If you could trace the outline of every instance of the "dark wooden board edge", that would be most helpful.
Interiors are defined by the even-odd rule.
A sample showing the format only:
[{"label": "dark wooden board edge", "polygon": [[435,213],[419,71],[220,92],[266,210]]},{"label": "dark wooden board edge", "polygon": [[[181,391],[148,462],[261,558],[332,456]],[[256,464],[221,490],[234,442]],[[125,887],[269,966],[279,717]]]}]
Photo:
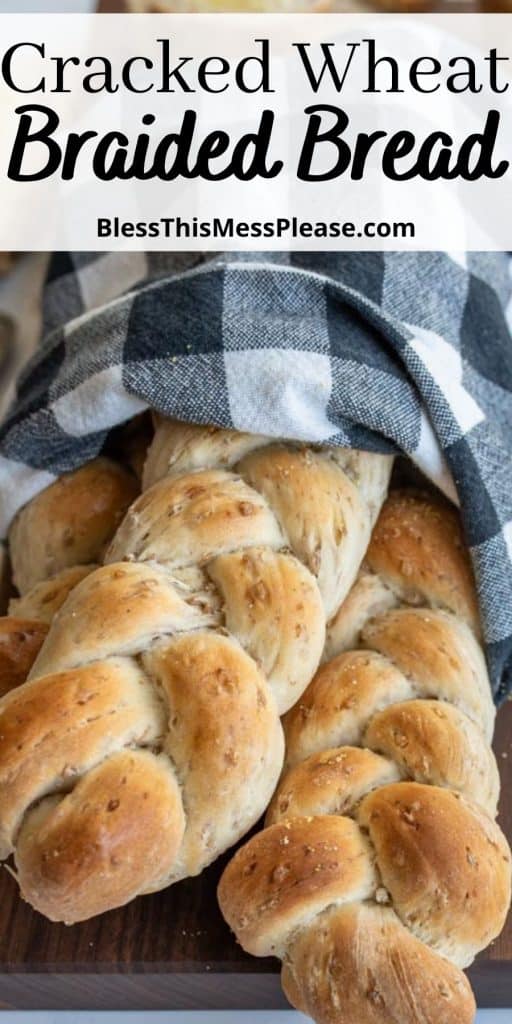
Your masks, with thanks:
[{"label": "dark wooden board edge", "polygon": [[220,973],[203,971],[179,975],[145,973],[136,975],[104,974],[33,974],[4,976],[0,989],[0,1007],[14,1009],[91,1010],[204,1010],[289,1009],[289,1005],[281,990],[279,974]]},{"label": "dark wooden board edge", "polygon": [[[185,974],[141,973],[137,974],[57,973],[33,973],[4,975],[0,988],[0,1009],[76,1010],[263,1010],[268,1011],[290,1008],[281,989],[277,965],[276,972],[255,974],[244,972],[193,971]],[[479,1008],[502,1008],[511,1006],[511,986],[512,964],[508,963],[488,963],[478,966],[469,972]]]},{"label": "dark wooden board edge", "polygon": [[479,1008],[512,1008],[512,961],[501,962],[497,961],[483,961],[477,963],[467,972],[472,985]]}]

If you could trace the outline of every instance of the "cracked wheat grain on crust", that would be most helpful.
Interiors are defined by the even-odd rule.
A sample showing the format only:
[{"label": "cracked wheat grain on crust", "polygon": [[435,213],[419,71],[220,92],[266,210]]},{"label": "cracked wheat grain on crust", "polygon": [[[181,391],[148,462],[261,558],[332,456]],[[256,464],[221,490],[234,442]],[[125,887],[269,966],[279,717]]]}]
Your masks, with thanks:
[{"label": "cracked wheat grain on crust", "polygon": [[[160,420],[145,464],[142,495],[133,502],[106,552],[104,564],[76,585],[54,618],[27,682],[0,701],[0,833],[3,857],[13,853],[22,896],[52,920],[79,921],[200,871],[246,832],[266,809],[282,767],[284,747],[280,716],[300,697],[320,662],[328,619],[337,611],[357,573],[388,486],[391,462],[388,457],[292,444],[235,432]],[[28,566],[18,560],[17,578],[27,577]],[[29,508],[23,527],[28,537]]]},{"label": "cracked wheat grain on crust", "polygon": [[469,984],[461,971],[502,929],[510,900],[510,850],[494,819],[499,787],[497,768],[490,744],[494,713],[480,637],[471,571],[456,512],[442,502],[414,493],[392,493],[381,511],[360,576],[328,629],[328,657],[297,704],[284,717],[287,768],[267,812],[267,827],[238,851],[221,878],[218,897],[225,917],[247,952],[281,957],[283,987],[293,1006],[324,1024],[470,1024],[476,1008]]}]

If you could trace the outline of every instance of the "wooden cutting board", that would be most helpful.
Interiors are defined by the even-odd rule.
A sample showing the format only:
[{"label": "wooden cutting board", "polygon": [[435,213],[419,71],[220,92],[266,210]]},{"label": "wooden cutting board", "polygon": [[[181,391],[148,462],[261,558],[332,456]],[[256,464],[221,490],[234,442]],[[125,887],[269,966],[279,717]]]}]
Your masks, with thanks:
[{"label": "wooden cutting board", "polygon": [[[257,960],[244,954],[223,922],[216,904],[215,889],[222,867],[221,861],[198,879],[185,881],[162,893],[139,899],[129,906],[86,923],[68,928],[48,922],[20,901],[15,882],[5,869],[0,871],[0,1005],[13,1008],[90,1009],[269,1009],[287,1006],[280,989],[277,960]],[[512,916],[502,936],[480,957],[470,972],[480,1006],[512,1006]],[[495,746],[502,779],[501,826],[512,840],[512,703],[508,702],[498,715]]]}]

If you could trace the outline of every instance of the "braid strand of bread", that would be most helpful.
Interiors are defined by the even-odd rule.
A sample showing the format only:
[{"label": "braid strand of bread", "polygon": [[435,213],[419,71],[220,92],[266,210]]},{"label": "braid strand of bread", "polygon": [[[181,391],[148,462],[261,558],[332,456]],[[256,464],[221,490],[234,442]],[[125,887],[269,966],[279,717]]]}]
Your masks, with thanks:
[{"label": "braid strand of bread", "polygon": [[3,857],[13,852],[22,896],[52,920],[79,921],[200,871],[253,825],[268,805],[283,765],[284,742],[279,716],[297,700],[316,671],[325,641],[326,623],[336,613],[355,578],[388,486],[391,459],[383,456],[297,446],[250,435],[162,420],[158,424],[145,467],[142,494],[131,506],[106,553],[105,564],[76,585],[55,618],[26,683],[0,702],[0,844]]},{"label": "braid strand of bread", "polygon": [[10,599],[7,615],[0,617],[0,697],[25,681],[47,634],[50,623],[70,592],[99,562],[118,525],[139,490],[132,475],[110,459],[99,457],[77,470],[64,475],[33,498],[17,516],[11,528],[9,539],[14,581],[21,596]]},{"label": "braid strand of bread", "polygon": [[297,705],[284,717],[288,765],[267,813],[267,827],[242,847],[225,870],[219,886],[220,908],[244,948],[256,956],[275,955],[283,959],[282,984],[292,1004],[321,1024],[466,1024],[474,1017],[474,999],[462,970],[502,929],[510,898],[510,855],[506,841],[494,820],[499,787],[496,763],[490,747],[495,712],[481,648],[475,593],[456,512],[439,501],[413,493],[392,493],[377,522],[363,568],[347,600],[329,626],[326,649],[329,659],[320,669]]}]

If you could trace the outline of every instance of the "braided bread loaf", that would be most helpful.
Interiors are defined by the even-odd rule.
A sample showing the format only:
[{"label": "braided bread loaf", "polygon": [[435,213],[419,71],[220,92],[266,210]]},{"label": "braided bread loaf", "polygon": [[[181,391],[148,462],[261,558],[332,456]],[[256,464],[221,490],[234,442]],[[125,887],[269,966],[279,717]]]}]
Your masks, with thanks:
[{"label": "braided bread loaf", "polygon": [[65,569],[101,560],[105,550],[128,507],[137,495],[138,487],[132,475],[110,459],[99,457],[73,472],[64,475],[30,501],[16,517],[9,532],[9,545],[14,584],[22,596],[38,584]]},{"label": "braided bread loaf", "polygon": [[355,577],[388,484],[390,461],[388,457],[296,447],[245,434],[162,421],[158,426],[145,469],[143,495],[132,504],[107,553],[105,565],[81,581],[56,616],[26,684],[0,702],[0,844],[3,857],[14,851],[22,896],[51,918],[73,923],[199,871],[248,830],[266,808],[282,768],[283,740],[279,716],[298,698],[316,670],[325,641],[326,618],[336,611]]},{"label": "braided bread loaf", "polygon": [[102,557],[106,546],[137,492],[137,486],[131,475],[109,459],[97,458],[78,470],[67,474],[39,494],[21,511],[10,530],[10,551],[15,581],[23,596],[11,599],[7,615],[0,618],[0,696],[24,682],[47,634],[50,623],[74,586],[91,571]]},{"label": "braided bread loaf", "polygon": [[322,1024],[465,1024],[473,1019],[474,999],[461,969],[501,931],[510,898],[510,854],[505,840],[494,820],[498,793],[498,771],[490,746],[494,713],[483,655],[478,640],[478,619],[471,572],[455,510],[420,495],[395,493],[387,500],[374,531],[364,567],[344,605],[330,626],[327,647],[331,660],[322,666],[299,702],[284,718],[288,767],[269,808],[266,829],[249,841],[229,864],[219,884],[220,907],[244,948],[255,955],[277,955],[284,961],[282,981],[290,1002]]}]

